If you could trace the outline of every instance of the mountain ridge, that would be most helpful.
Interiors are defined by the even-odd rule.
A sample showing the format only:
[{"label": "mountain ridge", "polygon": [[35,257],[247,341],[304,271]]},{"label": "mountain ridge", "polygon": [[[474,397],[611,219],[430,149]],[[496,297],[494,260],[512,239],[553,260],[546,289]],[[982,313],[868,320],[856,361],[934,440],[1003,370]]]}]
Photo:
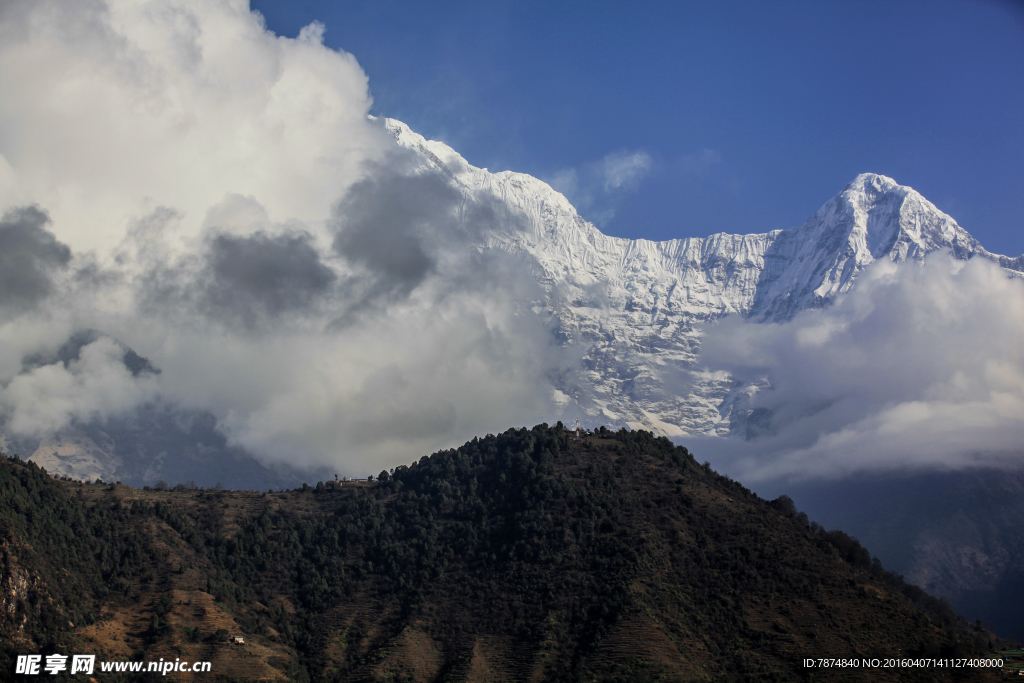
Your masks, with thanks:
[{"label": "mountain ridge", "polygon": [[[808,678],[806,658],[979,657],[1003,645],[990,631],[968,623],[940,601],[884,570],[854,538],[813,525],[785,496],[770,502],[697,462],[686,449],[644,431],[599,431],[577,438],[562,427],[543,424],[481,437],[380,474],[378,482],[345,482],[272,493],[211,490],[158,491],[54,479],[34,463],[0,458],[0,561],[15,580],[0,595],[0,666],[10,666],[13,652],[95,651],[99,660],[211,660],[217,679],[361,681],[664,681],[697,680],[776,681]],[[830,680],[996,680],[997,670],[898,665],[885,668],[851,667],[833,670]]]},{"label": "mountain ridge", "polygon": [[[527,302],[548,312],[565,344],[584,348],[582,372],[570,381],[555,382],[555,395],[565,405],[564,420],[579,413],[588,427],[603,424],[649,429],[668,436],[745,434],[749,398],[766,384],[741,385],[724,373],[706,371],[696,365],[703,325],[730,314],[761,322],[785,322],[801,311],[825,306],[852,288],[859,273],[878,259],[922,262],[930,254],[946,250],[956,259],[984,258],[1002,267],[1011,276],[1024,277],[1024,256],[1013,258],[991,253],[951,218],[914,190],[882,175],[867,173],[858,176],[799,227],[744,235],[723,233],[658,242],[607,236],[581,217],[565,196],[533,176],[509,171],[494,173],[474,167],[443,142],[428,140],[393,118],[381,122],[402,147],[421,155],[424,167],[441,171],[470,200],[485,194],[518,214],[517,230],[504,227],[483,233],[475,247],[529,257],[535,280],[546,292],[545,300]],[[674,392],[668,377],[688,376],[689,393]]]}]

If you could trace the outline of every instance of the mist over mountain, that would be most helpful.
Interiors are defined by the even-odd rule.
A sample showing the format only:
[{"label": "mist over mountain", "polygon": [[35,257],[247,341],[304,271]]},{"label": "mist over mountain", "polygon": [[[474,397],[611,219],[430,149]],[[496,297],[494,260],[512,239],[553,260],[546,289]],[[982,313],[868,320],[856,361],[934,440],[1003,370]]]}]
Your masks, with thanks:
[{"label": "mist over mountain", "polygon": [[[583,414],[587,422],[649,428],[667,435],[753,435],[777,432],[834,404],[846,417],[813,428],[826,436],[854,423],[851,417],[886,420],[881,404],[899,397],[946,409],[940,417],[947,431],[967,430],[977,419],[949,413],[990,412],[983,425],[989,436],[970,431],[970,449],[1006,454],[1021,434],[1021,397],[1016,379],[1024,364],[1017,340],[1024,331],[1024,259],[990,254],[962,228],[917,193],[881,175],[859,176],[799,228],[754,235],[716,235],[657,243],[604,236],[548,185],[526,175],[475,169],[444,144],[425,140],[398,122],[385,123],[402,145],[419,152],[427,165],[449,175],[467,197],[496,196],[520,214],[520,221],[503,221],[481,238],[478,249],[526,258],[545,297],[528,304],[550,315],[564,347],[578,348],[581,370],[553,381],[566,415]],[[978,386],[948,387],[961,373],[971,377]],[[1012,374],[997,378],[985,370],[1004,364]],[[862,273],[867,283],[851,293]],[[787,412],[773,408],[773,402],[785,404]]]}]

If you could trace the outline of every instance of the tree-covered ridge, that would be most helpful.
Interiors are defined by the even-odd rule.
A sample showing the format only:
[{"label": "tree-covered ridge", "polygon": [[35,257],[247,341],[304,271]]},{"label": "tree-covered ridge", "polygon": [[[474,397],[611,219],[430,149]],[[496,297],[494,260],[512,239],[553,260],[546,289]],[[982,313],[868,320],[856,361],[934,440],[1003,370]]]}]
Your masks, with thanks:
[{"label": "tree-covered ridge", "polygon": [[597,432],[577,441],[559,425],[516,429],[474,440],[381,475],[375,484],[308,487],[280,494],[216,491],[141,491],[118,485],[55,481],[33,464],[9,459],[0,463],[0,524],[4,530],[5,574],[13,563],[35,577],[34,587],[12,598],[29,619],[20,636],[16,622],[4,622],[2,636],[8,644],[41,649],[103,631],[114,619],[133,623],[123,637],[140,655],[213,653],[233,667],[227,636],[236,629],[265,654],[248,676],[327,680],[482,680],[481,670],[503,680],[685,680],[702,677],[782,681],[801,674],[800,659],[813,656],[893,656],[891,649],[931,656],[976,653],[989,647],[990,634],[969,626],[945,605],[883,570],[855,540],[838,531],[827,532],[797,513],[790,500],[764,501],[667,440],[642,431]]},{"label": "tree-covered ridge", "polygon": [[30,589],[23,598],[8,594],[5,598],[13,601],[14,615],[2,624],[5,636],[24,619],[28,619],[24,633],[40,645],[47,645],[55,634],[66,629],[68,624],[86,624],[96,618],[98,601],[127,586],[126,581],[148,557],[139,539],[125,533],[131,512],[119,506],[89,506],[73,496],[32,462],[4,459],[0,468],[0,535],[3,551],[4,579],[9,581],[19,567],[27,574],[25,579],[42,578],[46,585],[45,593]]}]

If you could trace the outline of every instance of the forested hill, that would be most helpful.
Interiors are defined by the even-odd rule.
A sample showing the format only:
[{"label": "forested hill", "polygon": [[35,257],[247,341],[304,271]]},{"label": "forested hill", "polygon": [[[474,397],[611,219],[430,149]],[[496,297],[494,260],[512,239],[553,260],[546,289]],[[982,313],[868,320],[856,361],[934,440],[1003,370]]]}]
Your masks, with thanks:
[{"label": "forested hill", "polygon": [[[12,672],[14,654],[93,651],[111,659],[180,659],[212,661],[212,674],[197,674],[197,679],[372,681],[549,681],[810,680],[804,657],[979,656],[1002,644],[989,633],[963,621],[946,606],[883,570],[855,540],[810,524],[785,498],[769,502],[699,463],[684,449],[644,431],[597,432],[577,441],[559,425],[508,430],[425,458],[375,482],[310,487],[281,493],[200,490],[151,491],[110,484],[55,480],[35,465],[15,459],[0,460],[0,678]],[[995,680],[996,672],[935,669],[830,670],[828,680]]]}]

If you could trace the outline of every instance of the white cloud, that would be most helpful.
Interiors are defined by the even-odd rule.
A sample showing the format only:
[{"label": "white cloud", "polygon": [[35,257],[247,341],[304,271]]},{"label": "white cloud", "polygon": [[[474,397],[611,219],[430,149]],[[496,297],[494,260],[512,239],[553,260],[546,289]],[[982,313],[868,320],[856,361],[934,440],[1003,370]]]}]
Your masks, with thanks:
[{"label": "white cloud", "polygon": [[[473,225],[486,220],[517,220],[488,210],[487,198],[464,198],[440,177],[424,173],[367,114],[371,101],[365,75],[352,56],[323,46],[324,25],[312,23],[295,40],[276,36],[239,0],[115,2],[16,2],[0,5],[0,214],[0,230],[35,259],[33,287],[4,293],[14,303],[0,310],[0,402],[8,432],[32,436],[73,423],[129,413],[155,398],[191,409],[210,410],[229,437],[268,461],[337,465],[371,473],[485,432],[542,420],[550,408],[550,375],[565,363],[545,321],[515,302],[542,298],[522,263],[466,248]],[[54,360],[71,334],[84,329],[102,330],[150,359],[162,373],[133,376],[124,366],[116,344],[102,336],[69,362]],[[34,354],[49,359],[26,370],[21,360]],[[36,203],[42,211],[13,209]]]},{"label": "white cloud", "polygon": [[804,312],[787,324],[755,324],[729,318],[707,328],[701,359],[712,368],[730,371],[741,382],[767,377],[772,388],[755,394],[751,407],[761,410],[748,439],[703,439],[693,449],[714,457],[716,465],[747,481],[833,477],[864,471],[947,469],[1020,463],[1024,452],[1024,283],[982,258],[960,263],[944,255],[934,255],[922,266],[879,261],[864,272],[852,292],[828,308]]},{"label": "white cloud", "polygon": [[624,150],[608,154],[599,161],[582,164],[577,168],[563,168],[545,179],[551,187],[565,195],[589,220],[600,226],[608,223],[614,218],[616,205],[625,193],[635,192],[643,179],[651,173],[654,163],[650,154],[642,150],[630,151]]},{"label": "white cloud", "polygon": [[637,188],[641,180],[650,172],[652,165],[652,159],[650,155],[642,151],[629,153],[623,152],[607,155],[602,161],[605,193],[621,190],[633,191]]},{"label": "white cloud", "polygon": [[0,105],[0,207],[37,202],[49,210],[62,239],[78,252],[97,247],[108,249],[119,239],[126,219],[156,205],[172,206],[184,215],[181,231],[194,235],[207,209],[229,193],[256,196],[274,219],[324,220],[341,189],[358,177],[365,160],[379,158],[388,142],[365,118],[371,103],[366,76],[352,56],[322,46],[323,25],[305,27],[297,40],[278,37],[265,30],[260,16],[249,11],[246,2],[166,0],[142,2],[14,1],[0,8],[0,80],[5,86]]},{"label": "white cloud", "polygon": [[157,385],[152,374],[134,378],[122,361],[124,350],[109,338],[102,338],[81,348],[79,357],[66,365],[60,362],[47,364],[17,376],[0,391],[0,404],[9,409],[9,428],[12,432],[25,435],[39,436],[54,432],[72,421],[100,420],[123,413],[155,397]]}]

